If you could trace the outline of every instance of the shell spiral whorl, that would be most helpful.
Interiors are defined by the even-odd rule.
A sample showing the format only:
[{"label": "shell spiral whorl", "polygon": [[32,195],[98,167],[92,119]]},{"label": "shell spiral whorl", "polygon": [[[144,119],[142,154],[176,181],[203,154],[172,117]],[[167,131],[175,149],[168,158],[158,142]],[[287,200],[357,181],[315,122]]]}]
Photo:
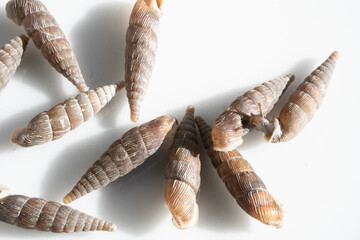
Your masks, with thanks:
[{"label": "shell spiral whorl", "polygon": [[290,97],[289,101],[285,104],[280,113],[279,118],[274,120],[276,127],[272,135],[265,135],[266,140],[275,143],[288,141],[294,138],[299,132],[303,130],[308,123],[312,118],[319,107],[324,97],[340,54],[336,51],[330,55],[328,59],[315,70],[302,82],[294,93]]},{"label": "shell spiral whorl", "polygon": [[35,229],[41,231],[49,231],[59,233],[85,232],[90,231],[114,231],[117,227],[112,223],[98,219],[81,212],[55,202],[48,201],[38,198],[32,198],[21,195],[10,195],[1,199],[0,200],[0,221],[20,227],[28,229]]},{"label": "shell spiral whorl", "polygon": [[65,203],[69,203],[95,190],[105,186],[128,173],[140,165],[160,147],[166,136],[176,123],[175,117],[161,116],[151,121],[131,129],[122,136],[122,138],[114,142],[102,156],[93,165],[78,182],[72,190],[64,197],[63,202]]},{"label": "shell spiral whorl", "polygon": [[199,152],[196,128],[194,120],[194,107],[189,106],[184,117],[177,129],[171,149],[170,157],[165,170],[165,200],[173,217],[173,224],[180,229],[185,229],[191,227],[197,223],[199,211],[196,201],[196,197],[200,187],[200,171],[201,165],[199,156]]},{"label": "shell spiral whorl", "polygon": [[7,16],[19,25],[23,25],[27,33],[32,39],[37,48],[41,49],[42,54],[55,69],[69,80],[78,88],[80,92],[85,92],[89,89],[86,84],[77,61],[74,53],[64,34],[60,28],[57,22],[44,5],[39,0],[12,0],[7,3],[6,8]]},{"label": "shell spiral whorl", "polygon": [[126,36],[126,46],[125,55],[126,59],[125,64],[125,78],[128,101],[129,101],[131,113],[131,119],[134,123],[138,120],[140,108],[140,105],[142,101],[150,79],[155,62],[155,57],[157,49],[161,13],[160,8],[162,0],[157,2],[154,0],[138,0],[135,4],[130,17],[129,25]]},{"label": "shell spiral whorl", "polygon": [[242,144],[242,137],[253,128],[250,123],[250,117],[253,115],[265,115],[269,113],[288,86],[294,79],[294,75],[285,75],[287,76],[268,81],[239,97],[230,104],[229,108],[218,117],[215,121],[212,132],[212,139],[214,144],[214,148],[219,151],[230,151]]},{"label": "shell spiral whorl", "polygon": [[48,111],[43,112],[34,117],[25,127],[21,127],[14,130],[10,138],[11,142],[23,147],[29,147],[41,144],[58,139],[76,128],[81,124],[89,119],[103,108],[115,95],[118,90],[123,87],[124,83],[122,82],[118,85],[111,85],[100,87],[67,99],[64,103],[56,105]]},{"label": "shell spiral whorl", "polygon": [[211,128],[204,121],[201,117],[196,117],[196,122],[205,147],[214,167],[216,168],[219,176],[225,184],[228,190],[236,200],[240,207],[251,216],[264,223],[279,228],[282,226],[282,221],[284,213],[282,206],[277,200],[273,198],[260,178],[254,171],[250,164],[247,162],[237,150],[229,151],[218,151],[214,150],[211,137]]},{"label": "shell spiral whorl", "polygon": [[17,68],[20,64],[22,57],[27,46],[29,38],[22,34],[11,40],[0,49],[0,94],[7,85],[11,78],[14,74]]}]

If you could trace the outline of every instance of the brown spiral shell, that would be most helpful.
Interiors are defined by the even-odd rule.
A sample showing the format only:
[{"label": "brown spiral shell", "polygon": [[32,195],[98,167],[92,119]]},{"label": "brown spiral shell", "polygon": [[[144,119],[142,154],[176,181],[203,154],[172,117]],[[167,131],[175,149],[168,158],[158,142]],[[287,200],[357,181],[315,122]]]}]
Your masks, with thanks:
[{"label": "brown spiral shell", "polygon": [[142,101],[150,79],[155,62],[155,56],[157,51],[160,22],[160,18],[162,14],[160,8],[163,1],[149,0],[138,0],[135,4],[130,17],[129,25],[126,36],[126,46],[125,55],[126,59],[125,64],[125,78],[127,94],[131,112],[131,120],[136,123],[139,117],[140,105]]},{"label": "brown spiral shell", "polygon": [[265,224],[280,228],[282,225],[282,221],[284,213],[282,206],[277,200],[273,198],[260,178],[254,171],[250,164],[247,162],[237,150],[227,151],[218,151],[214,150],[211,137],[211,128],[204,121],[201,117],[196,117],[196,122],[205,147],[214,167],[217,169],[218,174],[226,186],[228,190],[236,200],[240,207],[251,216]]},{"label": "brown spiral shell", "polygon": [[242,137],[252,129],[250,122],[250,117],[253,115],[265,115],[270,112],[288,86],[294,79],[294,75],[285,75],[287,76],[268,81],[239,97],[234,101],[230,105],[215,121],[212,132],[212,139],[214,144],[214,148],[218,151],[230,151],[242,144]]},{"label": "brown spiral shell", "polygon": [[0,199],[0,221],[26,229],[35,229],[41,231],[49,231],[57,233],[88,232],[86,231],[115,231],[116,225],[110,222],[104,221],[68,207],[55,202],[49,201],[39,198],[32,198],[21,195],[10,195]]},{"label": "brown spiral shell", "polygon": [[300,131],[304,129],[307,124],[312,118],[319,107],[324,97],[340,54],[336,51],[330,55],[328,59],[315,70],[301,83],[297,89],[291,96],[280,112],[279,118],[274,120],[275,122],[275,128],[273,134],[264,137],[269,141],[275,143],[288,141],[294,138]]},{"label": "brown spiral shell", "polygon": [[98,112],[115,96],[116,92],[124,86],[124,81],[117,85],[109,85],[97,88],[94,90],[90,90],[85,93],[81,93],[75,97],[71,97],[64,102],[55,106],[48,111],[42,112],[36,116],[24,127],[20,127],[14,130],[10,138],[11,142],[23,147],[29,147],[46,143],[60,138],[70,131],[74,130],[76,128],[81,124],[89,119]]},{"label": "brown spiral shell", "polygon": [[121,139],[115,141],[101,157],[93,165],[78,182],[72,190],[72,191],[65,196],[63,200],[64,203],[69,203],[93,191],[105,186],[128,173],[140,165],[160,147],[166,136],[176,123],[176,118],[165,116],[161,116],[151,121],[131,129],[124,134]]},{"label": "brown spiral shell", "polygon": [[80,92],[85,92],[89,89],[86,84],[83,77],[74,53],[64,34],[60,28],[57,22],[44,5],[39,0],[10,0],[6,6],[7,16],[19,25],[23,25],[27,33],[32,39],[37,48],[41,49],[42,54],[55,69],[69,80],[78,88]]},{"label": "brown spiral shell", "polygon": [[9,81],[14,74],[21,61],[22,57],[27,46],[29,38],[22,34],[11,40],[0,49],[0,94],[7,85]]},{"label": "brown spiral shell", "polygon": [[196,197],[200,187],[200,171],[201,165],[199,155],[199,151],[196,128],[194,118],[194,107],[189,106],[183,119],[177,129],[171,149],[169,160],[166,167],[165,176],[165,200],[173,217],[173,223],[178,229],[183,229],[191,227],[197,223],[199,211],[196,201]]}]

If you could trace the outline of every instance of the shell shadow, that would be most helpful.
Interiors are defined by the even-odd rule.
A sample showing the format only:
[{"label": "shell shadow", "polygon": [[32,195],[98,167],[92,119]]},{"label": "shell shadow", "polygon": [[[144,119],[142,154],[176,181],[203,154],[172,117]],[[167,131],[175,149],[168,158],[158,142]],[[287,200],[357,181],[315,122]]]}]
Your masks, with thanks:
[{"label": "shell shadow", "polygon": [[30,230],[21,228],[11,225],[0,222],[0,229],[1,237],[5,237],[7,239],[28,239],[32,238],[41,239],[59,239],[59,237],[62,239],[88,239],[92,236],[94,236],[94,232],[90,232],[74,233],[67,234],[63,233],[63,234],[48,232],[43,232],[35,230]]},{"label": "shell shadow", "polygon": [[11,225],[1,222],[0,223],[0,230],[1,236],[6,238],[7,239],[28,239],[32,237],[40,239],[49,239],[58,237],[58,234],[51,233],[45,232],[41,232],[34,230],[30,230],[24,229]]},{"label": "shell shadow", "polygon": [[[89,10],[81,21],[76,24],[71,33],[71,41],[74,49],[76,49],[76,55],[86,81],[90,88],[94,88],[105,85],[117,83],[124,79],[126,35],[130,13],[133,5],[128,3],[116,2],[106,3],[97,5]],[[119,105],[118,102],[126,102],[126,95],[122,94],[122,96],[108,104],[106,111],[102,111],[98,116],[101,121],[99,123],[104,127],[111,128],[117,125],[117,117],[123,105]]]},{"label": "shell shadow", "polygon": [[[33,88],[38,89],[42,93],[47,96],[51,99],[61,99],[65,96],[61,78],[64,78],[64,80],[69,81],[60,75],[47,61],[42,55],[40,50],[36,48],[31,39],[30,40],[19,67],[18,68],[15,75],[21,82]],[[13,38],[25,32],[23,27],[18,26],[9,19],[7,19],[5,10],[0,8],[0,27],[1,31],[0,38],[0,44],[1,46],[8,42]]]},{"label": "shell shadow", "polygon": [[21,33],[24,33],[24,29],[23,28],[18,26],[13,22],[9,19],[8,19],[5,11],[2,7],[0,10],[0,27],[1,31],[0,38],[0,46],[2,46],[6,43],[10,41],[10,39],[11,39],[17,36]]}]

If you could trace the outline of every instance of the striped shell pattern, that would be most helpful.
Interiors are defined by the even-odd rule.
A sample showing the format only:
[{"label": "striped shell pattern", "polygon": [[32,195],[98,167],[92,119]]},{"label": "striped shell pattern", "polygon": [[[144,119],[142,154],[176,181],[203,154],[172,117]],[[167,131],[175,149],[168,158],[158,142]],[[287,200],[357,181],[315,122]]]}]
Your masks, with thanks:
[{"label": "striped shell pattern", "polygon": [[151,121],[131,129],[124,134],[121,139],[115,141],[101,157],[93,165],[78,182],[72,190],[63,199],[64,203],[69,203],[93,191],[105,186],[128,173],[140,165],[150,156],[156,152],[163,142],[166,136],[176,123],[176,119],[168,116],[161,116]]},{"label": "striped shell pattern", "polygon": [[91,90],[85,93],[81,93],[75,97],[71,97],[64,102],[55,106],[49,110],[42,112],[36,116],[24,127],[20,127],[13,131],[11,138],[12,142],[23,147],[29,147],[41,144],[61,138],[68,132],[73,130],[83,123],[90,119],[95,114],[98,112],[115,96],[116,92],[124,86],[124,82],[122,82],[118,85],[109,85],[97,88],[95,90]]},{"label": "striped shell pattern", "polygon": [[6,6],[7,16],[19,25],[23,25],[27,33],[32,39],[37,48],[41,49],[42,54],[55,69],[69,80],[78,88],[80,92],[85,92],[89,89],[86,84],[83,77],[74,53],[62,30],[60,28],[57,22],[44,5],[39,0],[10,0]]},{"label": "striped shell pattern", "polygon": [[268,191],[265,185],[259,176],[255,172],[251,166],[242,156],[237,150],[227,151],[218,151],[214,150],[211,137],[211,128],[204,121],[201,117],[196,117],[196,122],[205,147],[214,167],[216,168],[219,176],[225,184],[228,190],[236,200],[240,207],[251,216],[265,224],[273,226],[277,228],[281,228],[284,213],[282,206]]}]

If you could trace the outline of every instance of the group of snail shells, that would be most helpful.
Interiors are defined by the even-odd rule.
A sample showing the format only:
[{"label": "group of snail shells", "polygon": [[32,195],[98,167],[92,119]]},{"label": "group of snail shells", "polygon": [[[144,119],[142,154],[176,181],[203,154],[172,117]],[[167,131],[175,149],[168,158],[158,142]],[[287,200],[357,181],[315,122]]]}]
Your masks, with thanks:
[{"label": "group of snail shells", "polygon": [[[330,57],[308,76],[299,86],[282,109],[279,116],[270,120],[265,118],[294,79],[294,75],[289,75],[266,82],[234,100],[226,110],[216,119],[212,129],[202,118],[194,115],[195,109],[192,105],[188,107],[184,117],[178,126],[175,117],[162,116],[131,129],[109,147],[80,179],[68,194],[62,200],[67,204],[122,177],[140,165],[159,149],[171,130],[177,126],[169,157],[165,170],[164,197],[172,217],[173,224],[181,230],[197,224],[199,213],[197,198],[201,183],[200,174],[201,166],[199,145],[197,135],[198,128],[204,146],[211,161],[228,190],[242,209],[251,216],[265,224],[281,228],[284,214],[283,205],[271,195],[263,182],[250,165],[236,149],[243,142],[243,136],[254,129],[263,132],[266,140],[273,143],[290,141],[301,131],[312,118],[321,103],[333,73],[338,57],[338,52],[333,52]],[[23,147],[30,147],[58,139],[88,120],[109,102],[121,88],[126,87],[133,122],[138,121],[141,104],[154,66],[158,40],[162,0],[137,0],[132,11],[126,38],[126,46],[125,81],[91,90],[87,86],[70,45],[55,19],[41,2],[36,0],[10,0],[5,7],[9,18],[19,25],[23,25],[27,34],[53,67],[71,81],[79,90],[81,94],[70,98],[48,110],[38,114],[24,127],[17,128],[11,135],[11,142]],[[87,215],[64,205],[38,198],[32,198],[20,195],[11,195],[5,186],[0,185],[0,221],[29,229],[57,232],[72,232],[101,230],[114,231],[116,225]],[[26,35],[21,34],[13,39],[0,50],[0,92],[4,89],[15,72],[20,63],[29,39]]]}]

